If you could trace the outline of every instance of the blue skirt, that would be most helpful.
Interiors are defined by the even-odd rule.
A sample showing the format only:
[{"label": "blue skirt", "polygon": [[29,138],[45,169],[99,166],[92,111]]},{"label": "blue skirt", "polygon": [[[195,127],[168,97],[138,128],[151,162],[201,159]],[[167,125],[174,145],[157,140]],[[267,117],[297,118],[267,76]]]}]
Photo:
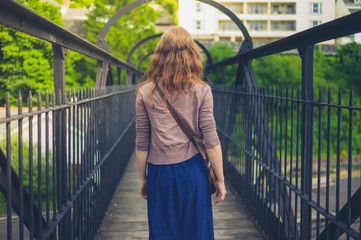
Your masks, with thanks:
[{"label": "blue skirt", "polygon": [[147,191],[148,220],[149,228],[149,240],[214,240],[212,209],[210,190],[207,166],[201,155],[197,154],[191,158],[181,163],[166,165],[160,165],[148,164]]}]

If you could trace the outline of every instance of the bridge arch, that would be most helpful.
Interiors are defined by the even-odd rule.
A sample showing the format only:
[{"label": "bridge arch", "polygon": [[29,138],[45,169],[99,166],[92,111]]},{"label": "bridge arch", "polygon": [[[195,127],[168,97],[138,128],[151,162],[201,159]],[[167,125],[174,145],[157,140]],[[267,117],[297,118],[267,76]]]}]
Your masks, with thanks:
[{"label": "bridge arch", "polygon": [[[101,31],[98,38],[97,45],[111,53],[111,50],[105,39],[106,36],[110,29],[114,24],[118,20],[124,15],[130,11],[144,4],[153,1],[151,0],[138,0],[129,4],[121,9],[111,17]],[[237,26],[240,30],[244,36],[245,40],[243,42],[239,51],[239,53],[251,50],[253,47],[252,40],[246,28],[240,19],[231,11],[219,3],[212,0],[196,0],[202,2],[211,6],[217,9],[222,12],[230,18]],[[109,63],[105,62],[98,62],[98,72],[96,80],[96,87],[103,87],[106,85],[106,81],[108,73]],[[128,76],[127,84],[129,79],[133,79],[133,76]],[[205,51],[208,59],[211,59],[207,53],[209,51]],[[152,39],[160,36],[154,35]],[[135,50],[132,49],[130,56]],[[204,52],[205,48],[201,47]],[[128,62],[129,55],[128,54],[127,61]],[[139,42],[140,45],[144,43]]]},{"label": "bridge arch", "polygon": [[[131,64],[132,64],[131,58],[134,52],[142,45],[149,41],[162,36],[164,34],[162,33],[158,34],[156,34],[143,39],[136,44],[130,51],[128,54],[126,61],[127,62]],[[206,47],[200,42],[197,40],[195,40],[196,44],[200,47],[207,57],[207,64],[212,64],[212,59],[210,54]],[[148,55],[147,57],[149,57]]]}]

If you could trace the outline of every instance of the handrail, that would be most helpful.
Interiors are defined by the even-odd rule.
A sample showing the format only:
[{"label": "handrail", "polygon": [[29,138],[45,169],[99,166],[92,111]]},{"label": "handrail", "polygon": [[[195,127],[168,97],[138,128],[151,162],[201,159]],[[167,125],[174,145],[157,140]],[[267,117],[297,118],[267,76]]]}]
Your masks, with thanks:
[{"label": "handrail", "polygon": [[235,64],[240,62],[262,57],[294,49],[301,48],[306,46],[341,37],[356,33],[361,32],[361,24],[354,24],[361,21],[361,11],[359,11],[348,15],[317,26],[292,35],[288,37],[284,38],[252,50],[232,57],[227,58],[219,62],[213,64],[208,67],[211,68],[217,68],[226,66],[231,64]]},{"label": "handrail", "polygon": [[109,53],[103,49],[69,31],[44,17],[38,14],[34,11],[13,0],[9,0],[7,1],[0,1],[0,24],[4,25],[52,43],[96,59],[104,61],[109,61],[114,65],[143,75],[143,73],[131,65]]}]

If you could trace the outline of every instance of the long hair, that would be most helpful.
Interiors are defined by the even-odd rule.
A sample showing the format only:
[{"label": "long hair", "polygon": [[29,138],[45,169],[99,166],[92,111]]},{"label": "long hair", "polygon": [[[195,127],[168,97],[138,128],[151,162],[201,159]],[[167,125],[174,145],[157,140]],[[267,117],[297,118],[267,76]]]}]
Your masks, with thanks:
[{"label": "long hair", "polygon": [[203,73],[202,56],[199,51],[198,48],[191,35],[182,27],[177,26],[169,29],[163,34],[157,45],[152,59],[150,68],[147,72],[147,80],[139,85],[137,89],[138,90],[140,86],[148,82],[152,81],[155,83],[151,93],[151,101],[154,107],[153,97],[152,97],[156,86],[160,84],[161,85],[165,95],[164,99],[168,96],[180,95],[189,91],[193,91],[193,87],[196,82],[200,82],[205,83],[201,80]]}]

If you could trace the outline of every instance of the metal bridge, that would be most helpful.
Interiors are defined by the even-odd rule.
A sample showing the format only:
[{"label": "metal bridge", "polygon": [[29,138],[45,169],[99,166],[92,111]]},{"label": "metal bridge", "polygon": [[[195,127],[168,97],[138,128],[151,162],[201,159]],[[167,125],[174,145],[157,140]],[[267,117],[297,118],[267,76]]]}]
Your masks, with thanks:
[{"label": "metal bridge", "polygon": [[[337,104],[331,103],[331,92],[325,98],[320,91],[316,98],[313,86],[313,52],[315,44],[360,32],[361,12],[357,12],[258,48],[253,49],[251,38],[242,22],[229,10],[213,0],[199,0],[226,14],[238,27],[244,36],[244,40],[236,56],[214,63],[205,47],[197,42],[206,56],[205,79],[213,88],[216,122],[222,145],[225,176],[232,193],[230,197],[235,205],[229,205],[228,211],[245,211],[262,235],[255,233],[256,238],[281,239],[361,239],[360,215],[361,203],[360,176],[353,176],[352,168],[358,164],[352,155],[356,147],[351,138],[359,129],[353,129],[354,115],[361,112],[361,106],[353,106],[353,96],[351,91],[349,104],[342,103],[340,91]],[[103,28],[95,45],[66,30],[14,1],[0,1],[0,24],[52,43],[54,62],[54,92],[45,96],[45,106],[41,106],[41,98],[39,94],[37,107],[33,107],[31,93],[28,102],[28,112],[22,110],[23,101],[20,94],[17,113],[11,113],[9,99],[6,104],[6,115],[0,118],[0,125],[6,128],[5,148],[0,150],[0,190],[6,199],[7,211],[0,232],[6,239],[95,239],[99,234],[107,209],[114,210],[114,205],[110,205],[113,196],[118,196],[115,191],[123,176],[134,149],[135,141],[135,86],[142,78],[143,73],[140,66],[135,67],[130,60],[133,52],[144,43],[161,35],[150,36],[136,44],[125,62],[112,54],[105,38],[111,26],[125,14],[150,0],[137,0],[116,13]],[[259,88],[252,66],[251,60],[297,48],[302,62],[302,89]],[[94,88],[65,92],[65,63],[68,49],[98,60],[98,70]],[[235,64],[238,70],[233,73],[236,79],[234,86],[225,86],[225,68]],[[340,146],[342,141],[347,142],[347,157],[341,159]],[[330,144],[336,141],[337,156],[330,157]],[[327,156],[321,159],[321,141],[326,143]],[[215,85],[212,80],[215,72],[219,72],[221,84]],[[116,66],[118,79],[112,79],[111,66]],[[126,85],[121,85],[121,71],[126,71]],[[328,126],[325,136],[319,132],[324,123]],[[241,218],[234,218],[228,225],[241,226],[236,222]],[[341,175],[341,165],[346,162],[346,174]],[[347,124],[341,129],[341,116],[345,122],[345,115]],[[131,215],[123,205],[119,211]],[[336,112],[336,119],[331,119],[331,112]],[[331,136],[332,128],[336,128],[337,134]],[[24,186],[24,180],[29,181],[29,187]],[[14,133],[11,126],[16,126],[18,130]],[[14,145],[18,148],[14,156]],[[47,189],[42,192],[43,183]],[[226,211],[219,207],[218,212]],[[224,224],[227,232],[227,220]],[[227,206],[227,200],[222,205]]]}]

